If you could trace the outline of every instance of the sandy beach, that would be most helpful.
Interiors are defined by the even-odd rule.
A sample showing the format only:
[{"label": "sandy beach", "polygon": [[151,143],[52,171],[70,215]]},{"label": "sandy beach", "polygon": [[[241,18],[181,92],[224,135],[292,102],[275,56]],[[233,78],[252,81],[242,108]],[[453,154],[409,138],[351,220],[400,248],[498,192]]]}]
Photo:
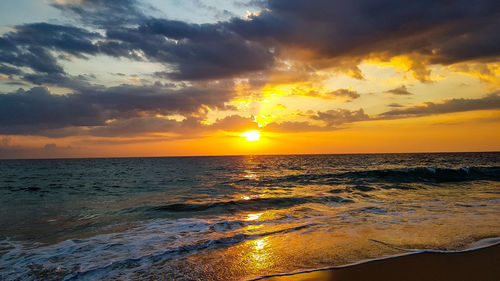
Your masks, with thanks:
[{"label": "sandy beach", "polygon": [[339,267],[307,272],[261,278],[256,280],[275,281],[336,281],[359,280],[382,280],[386,281],[395,280],[420,281],[424,280],[455,281],[461,280],[466,281],[491,281],[500,280],[500,244],[496,244],[488,247],[458,252],[427,252],[415,253],[375,260]]}]

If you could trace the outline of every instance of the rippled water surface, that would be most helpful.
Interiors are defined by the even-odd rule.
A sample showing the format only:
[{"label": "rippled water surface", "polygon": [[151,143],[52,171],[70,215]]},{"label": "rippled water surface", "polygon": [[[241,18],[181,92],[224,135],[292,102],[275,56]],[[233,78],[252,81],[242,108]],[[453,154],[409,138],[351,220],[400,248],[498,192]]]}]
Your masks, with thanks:
[{"label": "rippled water surface", "polygon": [[402,249],[431,249],[450,250],[463,249],[479,239],[500,236],[500,153],[459,153],[453,154],[314,155],[153,158],[35,160],[0,160],[0,280],[116,280],[129,279],[192,280],[243,280],[265,275],[344,264],[401,253]]}]

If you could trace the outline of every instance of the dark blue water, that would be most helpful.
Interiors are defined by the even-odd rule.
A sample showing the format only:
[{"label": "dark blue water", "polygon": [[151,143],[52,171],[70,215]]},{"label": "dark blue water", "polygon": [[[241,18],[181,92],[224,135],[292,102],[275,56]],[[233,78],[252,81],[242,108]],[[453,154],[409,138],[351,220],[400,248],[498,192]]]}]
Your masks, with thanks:
[{"label": "dark blue water", "polygon": [[451,153],[443,154],[318,155],[147,158],[33,160],[0,160],[0,280],[121,280],[125,279],[240,280],[270,274],[342,264],[400,253],[398,248],[462,249],[481,239],[500,236],[500,153]]}]

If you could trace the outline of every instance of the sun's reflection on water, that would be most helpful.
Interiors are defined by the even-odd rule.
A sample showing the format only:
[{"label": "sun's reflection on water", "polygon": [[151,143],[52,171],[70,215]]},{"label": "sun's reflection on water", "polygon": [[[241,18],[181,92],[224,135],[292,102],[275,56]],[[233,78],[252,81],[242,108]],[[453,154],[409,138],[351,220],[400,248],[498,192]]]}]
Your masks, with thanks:
[{"label": "sun's reflection on water", "polygon": [[269,237],[264,237],[259,239],[248,241],[246,243],[248,247],[248,254],[244,256],[248,267],[252,269],[254,272],[258,272],[263,269],[269,268],[273,263],[273,257],[272,248],[269,241]]},{"label": "sun's reflection on water", "polygon": [[256,213],[248,214],[244,220],[247,221],[255,221],[259,219],[263,214],[262,212],[260,213]]},{"label": "sun's reflection on water", "polygon": [[263,249],[268,244],[267,237],[265,238],[263,238],[252,241],[254,249],[259,251]]},{"label": "sun's reflection on water", "polygon": [[248,170],[245,170],[245,172],[246,174],[242,176],[246,179],[256,179],[258,178],[257,174],[252,171]]}]

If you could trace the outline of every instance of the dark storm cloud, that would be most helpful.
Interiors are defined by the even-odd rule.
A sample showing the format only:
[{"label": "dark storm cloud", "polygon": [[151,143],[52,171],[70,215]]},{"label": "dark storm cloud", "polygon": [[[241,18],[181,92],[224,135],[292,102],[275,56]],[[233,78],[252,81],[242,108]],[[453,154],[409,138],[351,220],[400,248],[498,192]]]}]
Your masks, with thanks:
[{"label": "dark storm cloud", "polygon": [[382,1],[367,0],[351,1],[341,1],[319,0],[314,2],[297,0],[269,0],[264,2],[267,9],[258,15],[252,17],[250,21],[239,19],[233,19],[230,24],[231,28],[246,37],[256,40],[269,40],[285,46],[295,46],[315,50],[319,57],[361,56],[374,52],[386,52],[392,55],[414,53],[430,56],[433,63],[448,63],[485,57],[498,56],[500,52],[500,34],[497,32],[500,28],[498,17],[500,12],[500,3],[494,0],[464,1],[437,1],[433,0],[413,1],[386,0]]},{"label": "dark storm cloud", "polygon": [[6,65],[0,64],[0,73],[2,73],[7,75],[20,74],[21,72],[20,70],[14,67],[11,67]]},{"label": "dark storm cloud", "polygon": [[398,118],[402,118],[414,116],[422,116],[440,114],[469,111],[478,110],[483,110],[500,109],[500,96],[497,92],[477,99],[452,99],[446,100],[440,103],[428,102],[424,103],[424,105],[418,105],[400,109],[396,109],[380,114],[381,117]]},{"label": "dark storm cloud", "polygon": [[248,40],[229,29],[223,23],[211,24],[192,24],[180,21],[171,20],[148,17],[141,11],[137,2],[130,0],[116,1],[88,0],[78,4],[52,4],[57,8],[77,14],[84,22],[95,24],[106,31],[106,40],[102,40],[97,43],[100,52],[115,57],[125,57],[137,60],[143,59],[136,52],[142,52],[147,60],[173,65],[174,71],[165,73],[168,78],[178,80],[216,79],[235,76],[243,73],[268,69],[273,64],[274,56],[267,47],[257,42]]},{"label": "dark storm cloud", "polygon": [[79,89],[83,89],[87,87],[90,87],[89,78],[81,75],[75,76],[71,76],[67,74],[63,73],[23,73],[22,78],[24,81],[29,82],[36,85],[54,85],[71,89],[78,91]]},{"label": "dark storm cloud", "polygon": [[[106,33],[104,37],[80,28],[45,24],[34,24],[17,27],[17,32],[7,34],[0,43],[3,51],[15,48],[5,55],[3,61],[16,66],[28,66],[37,71],[55,73],[64,72],[47,50],[57,50],[78,56],[101,53],[116,57],[125,57],[137,60],[149,60],[166,64],[173,71],[165,72],[165,77],[178,80],[220,79],[270,69],[282,48],[295,47],[309,49],[319,58],[362,57],[372,53],[388,56],[403,54],[421,55],[426,62],[447,64],[467,60],[500,56],[500,20],[500,4],[494,0],[464,1],[441,1],[427,0],[410,2],[395,0],[375,1],[371,0],[345,1],[318,0],[312,5],[310,1],[290,0],[277,0],[259,1],[266,9],[246,20],[237,18],[212,24],[195,24],[146,16],[149,8],[133,0],[106,1],[102,0],[85,0],[77,3],[53,4],[57,8],[78,15],[83,22],[95,25]],[[425,70],[424,72],[419,79],[426,80]],[[26,47],[18,50],[19,45]]]},{"label": "dark storm cloud", "polygon": [[197,111],[203,105],[214,107],[223,107],[224,102],[231,96],[232,84],[216,83],[202,84],[198,87],[186,87],[179,89],[174,89],[160,85],[142,86],[123,85],[109,88],[90,90],[80,94],[82,99],[87,102],[98,104],[108,109],[124,112],[146,111],[161,114],[168,114],[172,113],[189,114]]},{"label": "dark storm cloud", "polygon": [[31,46],[45,47],[50,49],[63,51],[71,55],[79,56],[82,54],[96,54],[98,50],[91,40],[101,38],[100,34],[94,32],[90,32],[85,29],[69,26],[57,25],[45,23],[35,23],[16,26],[16,33],[8,33],[4,38],[9,41],[18,46],[26,45]]},{"label": "dark storm cloud", "polygon": [[[26,46],[26,48],[17,48],[19,47],[11,48],[5,47],[5,40],[0,39],[0,62],[9,64],[18,67],[28,67],[37,72],[52,73],[64,73],[63,69],[57,62],[56,58],[43,48],[35,46]],[[16,74],[22,72],[19,69],[15,70],[11,67],[4,67],[0,70],[7,72],[1,72],[5,74]]]},{"label": "dark storm cloud", "polygon": [[[167,78],[179,80],[215,79],[229,77],[248,72],[264,70],[272,66],[274,59],[274,54],[266,47],[256,42],[249,41],[221,25],[207,24],[200,25],[161,19],[149,19],[137,28],[111,28],[106,31],[107,38],[112,41],[101,44],[101,50],[110,55],[130,57],[134,55],[134,51],[140,51],[150,60],[173,65],[175,71],[164,74]],[[114,44],[110,49],[107,44]]]},{"label": "dark storm cloud", "polygon": [[[37,87],[28,91],[20,90],[14,93],[0,94],[0,134],[48,134],[54,136],[61,136],[79,133],[72,127],[105,126],[108,120],[153,116],[157,114],[178,114],[189,115],[197,112],[204,106],[215,107],[223,107],[223,101],[227,100],[230,90],[221,86],[213,86],[208,89],[201,89],[190,87],[179,89],[175,89],[158,86],[137,86],[123,85],[118,87],[104,88],[90,88],[83,92],[65,95],[56,95],[49,92],[47,88]],[[111,126],[121,125],[119,123],[115,123]],[[58,130],[67,127],[69,130]]]},{"label": "dark storm cloud", "polygon": [[412,95],[412,93],[408,91],[405,85],[399,87],[386,91],[386,92],[390,94],[399,95]]},{"label": "dark storm cloud", "polygon": [[[0,37],[0,62],[20,67],[27,66],[36,72],[53,73],[65,73],[56,58],[48,51],[57,51],[83,58],[87,55],[104,54],[115,57],[124,57],[136,60],[146,60],[164,63],[175,70],[165,74],[169,79],[184,80],[219,79],[249,72],[265,70],[272,66],[275,56],[267,46],[255,41],[248,40],[221,24],[189,24],[185,22],[153,18],[144,16],[134,1],[84,1],[80,4],[53,4],[58,8],[78,14],[85,22],[92,21],[105,31],[105,36],[82,28],[41,23],[16,26],[14,31]],[[7,69],[10,74],[13,69]]]},{"label": "dark storm cloud", "polygon": [[[33,75],[40,75],[41,73],[50,74],[61,75],[65,73],[62,67],[58,63],[58,59],[49,51],[58,51],[67,53],[77,57],[84,57],[84,55],[93,55],[98,53],[98,49],[91,41],[95,39],[100,38],[99,34],[90,32],[81,28],[43,23],[35,23],[16,26],[15,31],[4,34],[0,39],[0,72],[8,75],[13,74],[19,75],[23,73],[18,67],[27,67],[34,71]],[[5,65],[10,64],[11,66]]]},{"label": "dark storm cloud", "polygon": [[106,137],[125,136],[134,136],[154,132],[169,132],[174,130],[178,130],[182,125],[182,122],[177,121],[163,118],[153,117],[146,117],[142,118],[138,117],[138,118],[123,119],[117,120],[110,122],[104,126],[95,127],[89,130],[88,133],[89,135]]},{"label": "dark storm cloud", "polygon": [[[123,55],[131,54],[130,50],[142,50],[149,59],[173,64],[177,67],[170,77],[176,79],[192,79],[215,78],[271,68],[280,48],[296,47],[314,50],[318,57],[335,58],[346,56],[363,56],[376,52],[386,55],[415,54],[427,56],[429,62],[447,64],[467,60],[498,56],[500,52],[499,20],[500,4],[494,0],[464,1],[437,1],[431,0],[406,2],[395,0],[375,1],[371,0],[349,1],[334,1],[320,0],[311,5],[310,1],[290,0],[271,0],[262,2],[265,9],[260,14],[251,16],[248,20],[234,18],[227,22],[200,25],[183,22],[137,16],[137,28],[119,28],[110,24],[104,25],[108,38],[113,40],[111,44],[121,43],[120,47],[110,49]],[[124,1],[121,8],[115,8],[119,13],[135,7],[135,13],[140,13],[132,1]],[[92,1],[94,5],[105,5],[100,1]],[[273,54],[268,51],[272,48],[277,51]]]},{"label": "dark storm cloud", "polygon": [[0,94],[0,134],[28,134],[35,133],[48,129],[60,128],[70,126],[93,126],[103,124],[104,116],[97,107],[82,102],[75,96],[63,96],[53,95],[45,88],[33,88],[29,91],[19,90],[13,93],[5,94]]}]

